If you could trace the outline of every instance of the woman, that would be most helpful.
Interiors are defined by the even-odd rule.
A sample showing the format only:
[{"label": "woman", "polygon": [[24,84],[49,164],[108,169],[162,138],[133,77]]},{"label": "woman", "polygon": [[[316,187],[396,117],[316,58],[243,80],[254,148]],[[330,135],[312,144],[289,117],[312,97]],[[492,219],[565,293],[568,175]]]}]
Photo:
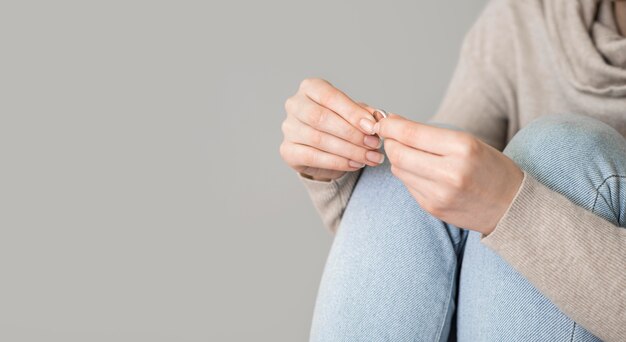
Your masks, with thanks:
[{"label": "woman", "polygon": [[441,341],[455,338],[462,341],[525,340],[575,341],[626,341],[626,228],[626,117],[626,2],[605,0],[491,0],[466,36],[451,84],[437,113],[425,125],[394,114],[375,123],[371,106],[356,102],[324,80],[307,79],[285,104],[287,115],[282,127],[285,138],[279,150],[286,163],[298,172],[324,222],[335,235],[319,290],[311,331],[312,341]]}]

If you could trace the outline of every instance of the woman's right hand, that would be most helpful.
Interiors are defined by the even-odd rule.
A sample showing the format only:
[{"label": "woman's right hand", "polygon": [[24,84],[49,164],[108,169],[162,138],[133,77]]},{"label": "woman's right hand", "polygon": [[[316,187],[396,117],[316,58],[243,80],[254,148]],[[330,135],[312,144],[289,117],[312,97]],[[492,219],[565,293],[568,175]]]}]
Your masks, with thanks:
[{"label": "woman's right hand", "polygon": [[296,94],[288,98],[285,103],[286,117],[281,126],[284,136],[280,149],[281,156],[288,165],[299,173],[317,180],[329,181],[340,177],[346,172],[358,170],[365,165],[376,166],[384,161],[384,155],[377,150],[381,147],[380,139],[372,131],[375,121],[372,114],[372,109],[363,104],[356,103],[342,92],[323,79],[308,78],[302,81]]}]

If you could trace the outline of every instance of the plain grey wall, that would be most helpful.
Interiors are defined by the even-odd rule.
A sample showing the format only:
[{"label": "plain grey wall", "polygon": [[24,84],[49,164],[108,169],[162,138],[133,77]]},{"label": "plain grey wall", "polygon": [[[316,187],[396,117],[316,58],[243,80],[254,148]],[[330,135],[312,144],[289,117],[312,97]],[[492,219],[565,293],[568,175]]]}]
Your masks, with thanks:
[{"label": "plain grey wall", "polygon": [[307,339],[317,287],[332,240],[293,171],[283,164],[278,151],[282,136],[283,104],[304,77],[324,77],[356,99],[416,119],[425,119],[436,110],[456,63],[462,37],[483,7],[485,1],[286,1],[115,1],[3,1],[0,7],[0,154],[0,341],[302,341]]}]

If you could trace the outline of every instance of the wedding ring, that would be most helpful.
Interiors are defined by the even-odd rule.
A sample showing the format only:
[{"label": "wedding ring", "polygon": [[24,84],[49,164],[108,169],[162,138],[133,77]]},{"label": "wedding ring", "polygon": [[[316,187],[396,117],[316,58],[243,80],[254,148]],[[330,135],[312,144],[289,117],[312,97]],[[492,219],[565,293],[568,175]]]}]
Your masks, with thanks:
[{"label": "wedding ring", "polygon": [[[384,110],[380,109],[374,109],[373,114],[374,117],[377,122],[383,119],[388,117],[388,113]],[[384,138],[380,137],[381,143],[384,141]]]},{"label": "wedding ring", "polygon": [[386,118],[388,117],[388,113],[384,110],[380,109],[375,109],[373,113],[374,117],[377,120],[375,121],[380,121],[381,119]]}]

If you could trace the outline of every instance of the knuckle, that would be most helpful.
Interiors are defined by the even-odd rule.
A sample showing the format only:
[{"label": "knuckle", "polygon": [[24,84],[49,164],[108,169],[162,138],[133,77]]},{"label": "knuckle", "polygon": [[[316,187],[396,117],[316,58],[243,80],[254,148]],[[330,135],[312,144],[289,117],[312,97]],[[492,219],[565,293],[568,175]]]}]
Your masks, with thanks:
[{"label": "knuckle", "polygon": [[339,93],[338,89],[337,89],[333,87],[329,87],[327,88],[326,88],[319,94],[320,100],[323,104],[327,105],[328,104],[333,103],[336,97]]},{"label": "knuckle", "polygon": [[445,208],[449,207],[453,204],[456,197],[457,197],[457,193],[454,189],[448,188],[447,188],[440,191],[437,197],[438,199],[438,206],[439,211],[441,211]]},{"label": "knuckle", "polygon": [[468,182],[468,178],[465,174],[464,172],[453,172],[449,174],[449,182],[451,186],[455,189],[464,189],[466,186]]},{"label": "knuckle", "polygon": [[294,96],[290,96],[292,97],[287,98],[284,104],[284,108],[287,113],[293,113],[293,112],[295,109],[295,104],[296,100],[295,100]]},{"label": "knuckle", "polygon": [[478,151],[479,151],[480,145],[476,139],[470,136],[464,135],[460,135],[459,140],[460,145],[459,150],[460,155],[464,157],[471,157],[477,155]]},{"label": "knuckle", "polygon": [[310,86],[313,81],[313,79],[311,78],[306,78],[301,81],[299,86],[299,90],[304,91],[306,91]]},{"label": "knuckle", "polygon": [[323,83],[328,83],[327,81],[319,78],[313,77],[307,77],[301,81],[299,88],[300,91],[305,92],[310,92],[321,85]]},{"label": "knuckle", "polygon": [[282,159],[287,160],[288,158],[288,146],[286,142],[284,141],[280,144],[279,149],[279,153]]},{"label": "knuckle", "polygon": [[281,124],[281,130],[284,136],[285,135],[286,135],[288,131],[288,125],[289,125],[287,120],[283,120]]}]

